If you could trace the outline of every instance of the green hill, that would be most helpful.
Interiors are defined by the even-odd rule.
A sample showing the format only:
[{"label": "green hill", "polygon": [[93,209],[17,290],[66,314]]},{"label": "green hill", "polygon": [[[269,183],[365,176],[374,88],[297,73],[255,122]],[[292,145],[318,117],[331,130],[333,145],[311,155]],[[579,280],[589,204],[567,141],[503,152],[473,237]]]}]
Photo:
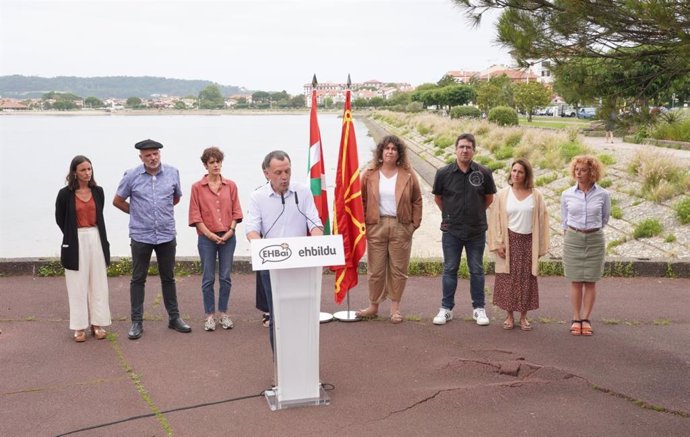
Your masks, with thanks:
[{"label": "green hill", "polygon": [[[111,97],[118,98],[138,97],[147,98],[155,94],[161,94],[179,96],[197,95],[203,88],[214,83],[206,80],[188,80],[146,76],[142,77],[119,76],[97,77],[85,77],[61,76],[50,78],[34,76],[11,75],[7,76],[0,76],[0,96],[7,98],[16,98],[20,99],[33,98],[39,98],[45,93],[52,91],[71,93],[83,97],[95,96],[102,99]],[[247,92],[247,90],[241,87],[216,84],[224,96]]]}]

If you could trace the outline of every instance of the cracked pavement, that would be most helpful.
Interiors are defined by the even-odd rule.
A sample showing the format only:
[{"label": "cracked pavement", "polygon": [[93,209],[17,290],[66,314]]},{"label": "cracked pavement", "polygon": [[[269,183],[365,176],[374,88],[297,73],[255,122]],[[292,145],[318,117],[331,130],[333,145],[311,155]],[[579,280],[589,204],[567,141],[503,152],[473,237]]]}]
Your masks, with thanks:
[{"label": "cracked pavement", "polygon": [[[495,436],[533,435],[688,436],[690,431],[690,279],[605,278],[600,282],[592,322],[595,334],[590,338],[569,336],[568,284],[564,278],[540,278],[540,309],[530,313],[534,331],[502,330],[504,313],[489,305],[490,327],[481,327],[466,319],[471,313],[467,280],[459,280],[454,320],[442,327],[431,324],[440,302],[440,277],[410,277],[402,302],[403,324],[388,323],[389,304],[383,302],[379,319],[353,323],[333,322],[321,325],[321,381],[332,385],[330,406],[299,408],[271,412],[263,397],[249,397],[269,388],[274,378],[266,328],[261,327],[261,313],[254,309],[254,275],[234,275],[230,313],[236,327],[229,331],[204,332],[199,276],[177,277],[181,312],[194,329],[190,335],[168,330],[163,306],[156,299],[161,284],[152,276],[147,283],[145,333],[139,341],[128,341],[129,277],[109,278],[114,339],[98,341],[89,335],[87,343],[77,344],[71,338],[64,278],[0,277],[0,436],[58,435],[105,424],[111,424],[71,434],[79,436],[162,436],[168,433],[159,418],[151,416],[154,406],[176,436],[237,435],[313,436],[327,434],[350,436],[488,435]],[[333,275],[325,275],[321,310],[333,312],[346,309],[332,301]],[[353,311],[367,305],[366,276],[362,275],[358,286],[350,292]],[[493,276],[487,276],[487,290],[493,289]]]}]

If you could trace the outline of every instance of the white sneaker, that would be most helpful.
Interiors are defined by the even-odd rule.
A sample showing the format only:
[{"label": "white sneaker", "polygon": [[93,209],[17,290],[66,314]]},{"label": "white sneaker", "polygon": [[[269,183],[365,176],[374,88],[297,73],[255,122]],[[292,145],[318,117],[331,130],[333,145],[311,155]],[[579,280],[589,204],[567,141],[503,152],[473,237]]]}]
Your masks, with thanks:
[{"label": "white sneaker", "polygon": [[438,325],[442,325],[446,324],[446,322],[451,320],[453,319],[453,315],[452,310],[449,310],[444,308],[440,308],[439,312],[433,319],[433,324]]},{"label": "white sneaker", "polygon": [[476,321],[477,325],[484,326],[490,325],[490,321],[487,315],[484,308],[477,308],[473,310],[473,319]]},{"label": "white sneaker", "polygon": [[222,328],[227,330],[232,329],[234,325],[232,321],[228,315],[222,315],[220,321]]},{"label": "white sneaker", "polygon": [[216,323],[214,318],[212,317],[210,317],[206,319],[204,326],[205,331],[214,331],[216,328]]}]

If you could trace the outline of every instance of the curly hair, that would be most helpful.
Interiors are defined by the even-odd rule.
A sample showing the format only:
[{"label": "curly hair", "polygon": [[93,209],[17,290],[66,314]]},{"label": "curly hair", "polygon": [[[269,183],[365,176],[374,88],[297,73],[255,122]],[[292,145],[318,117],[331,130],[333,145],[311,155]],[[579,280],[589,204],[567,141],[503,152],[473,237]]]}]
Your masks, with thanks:
[{"label": "curly hair", "polygon": [[569,168],[571,177],[575,180],[575,169],[577,165],[585,165],[589,167],[590,171],[590,182],[597,182],[603,178],[604,174],[604,167],[602,163],[594,156],[590,155],[579,155],[574,157],[570,163]]},{"label": "curly hair", "polygon": [[397,166],[401,167],[405,169],[410,169],[410,164],[408,158],[406,145],[404,143],[400,138],[394,135],[387,135],[379,142],[373,152],[373,158],[370,163],[370,169],[377,169],[382,166],[383,158],[383,150],[387,145],[392,143],[395,147],[398,153]]},{"label": "curly hair", "polygon": [[224,154],[219,148],[214,146],[215,147],[210,147],[205,149],[202,154],[200,159],[205,166],[211,158],[217,159],[215,160],[221,163],[224,159]]}]

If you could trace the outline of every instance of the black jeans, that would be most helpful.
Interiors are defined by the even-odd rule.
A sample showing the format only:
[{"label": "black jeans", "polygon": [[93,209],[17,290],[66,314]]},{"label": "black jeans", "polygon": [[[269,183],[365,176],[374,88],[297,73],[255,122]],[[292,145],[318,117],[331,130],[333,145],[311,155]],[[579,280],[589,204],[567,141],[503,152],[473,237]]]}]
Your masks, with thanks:
[{"label": "black jeans", "polygon": [[265,301],[268,308],[268,313],[270,314],[269,329],[269,340],[272,351],[274,352],[274,322],[273,311],[272,290],[269,270],[263,270],[257,272],[257,280],[260,280],[261,287],[263,290]]},{"label": "black jeans", "polygon": [[132,322],[141,322],[143,318],[143,312],[145,292],[145,285],[148,273],[152,252],[155,251],[157,259],[159,274],[161,280],[163,299],[170,320],[179,318],[174,272],[176,249],[176,240],[174,239],[168,242],[155,245],[131,240],[132,268],[132,277],[130,285],[131,313]]}]

